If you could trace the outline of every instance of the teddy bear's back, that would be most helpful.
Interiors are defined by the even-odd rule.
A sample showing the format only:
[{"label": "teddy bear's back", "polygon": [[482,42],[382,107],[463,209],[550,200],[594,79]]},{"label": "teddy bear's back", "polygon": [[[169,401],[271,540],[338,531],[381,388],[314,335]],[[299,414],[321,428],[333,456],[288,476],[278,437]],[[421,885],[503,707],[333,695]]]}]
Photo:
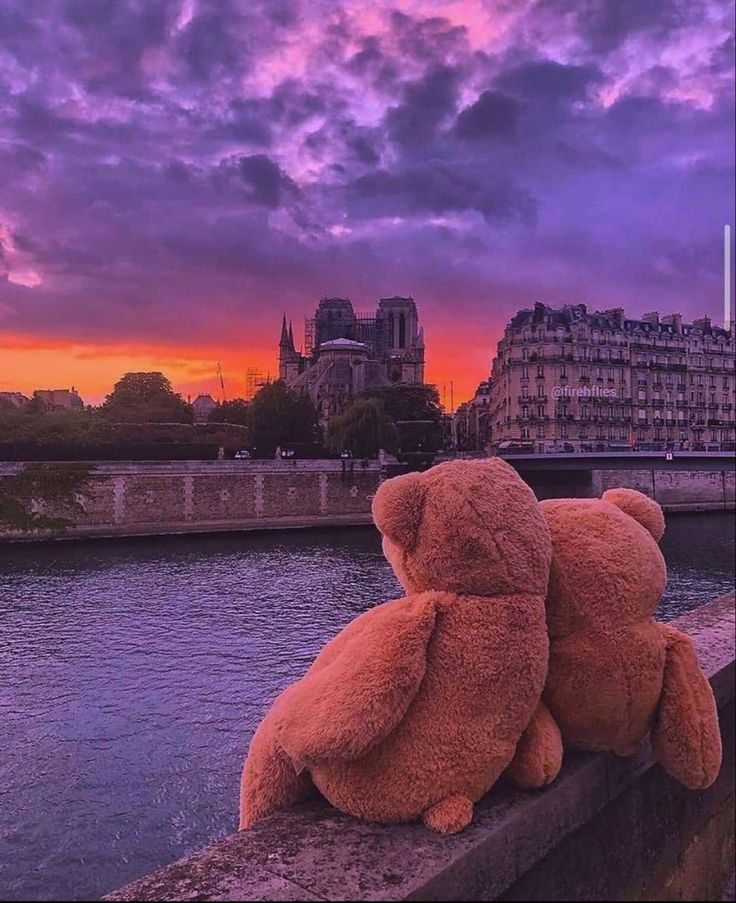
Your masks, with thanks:
[{"label": "teddy bear's back", "polygon": [[620,755],[633,754],[646,734],[656,711],[661,693],[665,661],[665,643],[660,626],[650,619],[642,623],[625,624],[613,629],[590,628],[578,631],[565,637],[553,638],[550,643],[550,663],[544,699],[559,727],[565,744],[573,748],[595,751],[612,751]]},{"label": "teddy bear's back", "polygon": [[595,628],[603,630],[614,629],[623,624],[645,623],[650,620],[666,584],[666,565],[658,545],[650,533],[630,516],[614,505],[600,499],[554,499],[540,503],[552,535],[553,553],[546,603],[550,637],[561,637],[577,631]]},{"label": "teddy bear's back", "polygon": [[517,743],[538,702],[546,674],[548,644],[542,598],[531,596],[484,598],[443,594],[437,604],[437,620],[427,648],[426,672],[418,692],[398,727],[358,761],[321,763],[312,769],[312,779],[328,800],[346,812],[374,821],[398,821],[415,819],[433,804],[457,792],[477,800],[489,789],[510,762]]}]

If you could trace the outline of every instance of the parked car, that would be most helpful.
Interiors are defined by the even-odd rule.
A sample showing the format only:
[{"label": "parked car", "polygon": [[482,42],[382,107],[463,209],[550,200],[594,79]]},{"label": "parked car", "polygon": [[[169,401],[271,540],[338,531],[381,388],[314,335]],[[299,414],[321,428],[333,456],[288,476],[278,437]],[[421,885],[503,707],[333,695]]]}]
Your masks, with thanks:
[{"label": "parked car", "polygon": [[511,454],[534,454],[535,450],[535,445],[533,440],[508,440],[501,442],[498,446],[498,455]]},{"label": "parked car", "polygon": [[236,451],[234,457],[237,460],[250,460],[252,456],[251,457],[251,452],[247,449],[241,449]]},{"label": "parked car", "polygon": [[611,452],[630,452],[632,449],[631,444],[625,440],[610,440],[607,445],[607,450]]}]

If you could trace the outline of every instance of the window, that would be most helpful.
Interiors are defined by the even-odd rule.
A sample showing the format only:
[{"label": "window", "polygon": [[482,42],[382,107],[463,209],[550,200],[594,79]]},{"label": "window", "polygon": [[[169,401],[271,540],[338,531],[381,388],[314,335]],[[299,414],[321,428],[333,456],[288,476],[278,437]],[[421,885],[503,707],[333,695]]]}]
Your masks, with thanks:
[{"label": "window", "polygon": [[537,377],[539,378],[543,378],[544,376],[544,366],[542,365],[538,365],[537,368]]},{"label": "window", "polygon": [[528,368],[526,365],[522,367],[521,379],[528,379],[529,375]]},{"label": "window", "polygon": [[544,398],[545,396],[545,389],[544,385],[539,384],[537,387],[537,397],[540,398]]},{"label": "window", "polygon": [[527,406],[522,406],[522,419],[527,420],[529,416],[529,410]]},{"label": "window", "polygon": [[401,312],[399,319],[399,348],[406,348],[406,316],[404,312]]}]

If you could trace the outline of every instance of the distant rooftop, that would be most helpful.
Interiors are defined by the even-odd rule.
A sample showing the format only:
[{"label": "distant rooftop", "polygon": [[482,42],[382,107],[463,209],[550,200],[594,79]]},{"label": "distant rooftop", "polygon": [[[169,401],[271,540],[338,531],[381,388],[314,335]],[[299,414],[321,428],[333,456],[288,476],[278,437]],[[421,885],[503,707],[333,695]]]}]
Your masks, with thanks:
[{"label": "distant rooftop", "polygon": [[514,329],[527,325],[544,325],[550,328],[568,328],[574,324],[583,322],[594,328],[604,330],[622,329],[627,332],[640,333],[646,335],[676,335],[707,334],[717,338],[729,338],[729,332],[724,328],[714,324],[709,317],[696,318],[691,324],[684,323],[680,314],[671,314],[660,317],[659,313],[655,311],[645,314],[641,319],[625,318],[623,308],[589,312],[585,303],[567,304],[559,308],[553,308],[538,301],[534,307],[518,311],[510,320],[509,326]]},{"label": "distant rooftop", "polygon": [[320,351],[327,350],[344,350],[367,351],[367,346],[363,343],[344,338],[337,338],[323,343],[319,346]]}]

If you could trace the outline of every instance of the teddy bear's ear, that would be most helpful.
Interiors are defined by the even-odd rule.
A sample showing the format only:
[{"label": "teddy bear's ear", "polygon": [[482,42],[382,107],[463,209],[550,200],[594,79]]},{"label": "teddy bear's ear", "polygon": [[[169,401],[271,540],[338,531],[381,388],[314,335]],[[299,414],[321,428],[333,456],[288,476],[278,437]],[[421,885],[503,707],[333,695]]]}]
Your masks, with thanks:
[{"label": "teddy bear's ear", "polygon": [[378,529],[393,542],[403,548],[409,550],[415,545],[423,511],[425,490],[422,477],[417,473],[410,473],[389,479],[381,484],[374,497],[372,505],[373,516]]},{"label": "teddy bear's ear", "polygon": [[622,488],[618,488],[605,491],[601,499],[618,507],[637,521],[659,542],[665,530],[665,521],[661,506],[655,501],[637,490]]}]

